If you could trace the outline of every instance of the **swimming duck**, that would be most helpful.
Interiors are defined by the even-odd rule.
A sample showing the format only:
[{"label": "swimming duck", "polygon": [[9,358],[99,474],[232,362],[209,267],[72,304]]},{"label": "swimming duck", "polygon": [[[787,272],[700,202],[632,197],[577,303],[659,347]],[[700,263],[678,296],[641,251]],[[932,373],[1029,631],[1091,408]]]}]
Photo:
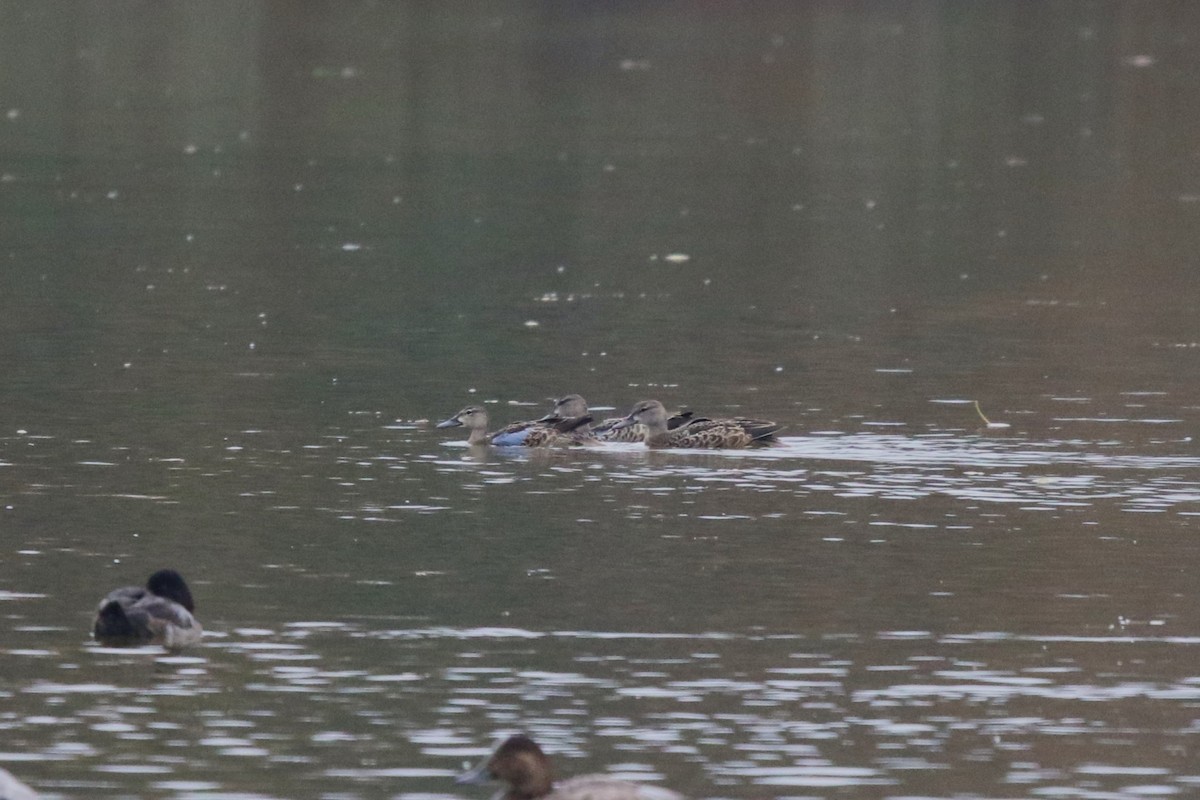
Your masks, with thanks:
[{"label": "swimming duck", "polygon": [[[644,441],[646,432],[645,425],[637,424],[619,428],[614,426],[624,417],[613,417],[604,420],[588,430],[598,441],[635,443]],[[555,411],[538,421],[546,422],[570,419],[588,414],[588,406],[583,397],[577,394],[571,394],[555,401]],[[669,417],[667,423],[668,429],[672,430],[692,420],[694,416],[692,411],[682,411]]]},{"label": "swimming duck", "polygon": [[515,735],[502,742],[487,760],[456,778],[457,784],[481,784],[493,779],[508,783],[508,788],[496,794],[492,800],[533,800],[537,798],[548,800],[683,800],[683,796],[667,789],[633,783],[601,774],[586,775],[555,782],[550,762],[539,746],[527,736]]},{"label": "swimming duck", "polygon": [[195,644],[201,640],[202,626],[193,616],[194,602],[188,586],[178,571],[163,569],[152,574],[144,587],[129,586],[113,590],[99,604],[93,627],[93,634],[97,641],[109,646],[160,644],[173,649]]},{"label": "swimming duck", "polygon": [[38,800],[38,795],[32,789],[0,767],[0,800]]},{"label": "swimming duck", "polygon": [[703,448],[707,449],[742,448],[771,442],[774,435],[782,426],[773,422],[740,417],[727,419],[694,419],[674,429],[669,429],[665,407],[657,400],[641,401],[634,406],[630,414],[616,423],[618,429],[640,424],[646,427],[644,440],[649,448]]},{"label": "swimming duck", "polygon": [[585,443],[592,438],[587,432],[587,426],[593,419],[588,415],[552,421],[539,420],[513,423],[491,433],[487,433],[488,417],[486,410],[479,406],[468,406],[452,417],[439,423],[437,429],[464,426],[469,430],[468,445],[481,445],[539,447],[561,446]]}]

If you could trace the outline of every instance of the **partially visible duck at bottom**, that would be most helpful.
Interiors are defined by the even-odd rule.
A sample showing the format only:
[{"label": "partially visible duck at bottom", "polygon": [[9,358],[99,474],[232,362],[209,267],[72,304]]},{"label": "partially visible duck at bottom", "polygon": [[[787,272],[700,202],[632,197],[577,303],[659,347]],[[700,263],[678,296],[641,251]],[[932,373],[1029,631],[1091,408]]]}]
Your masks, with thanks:
[{"label": "partially visible duck at bottom", "polygon": [[693,419],[673,429],[669,428],[667,412],[660,401],[648,400],[637,403],[626,417],[615,423],[618,429],[641,424],[646,430],[643,440],[649,448],[678,448],[733,449],[770,444],[774,442],[774,434],[783,426],[770,421],[740,417],[724,419]]},{"label": "partially visible duck at bottom", "polygon": [[[624,417],[612,417],[592,426],[588,432],[597,440],[603,442],[622,442],[635,443],[644,441],[646,433],[646,426],[639,424],[623,427],[616,426]],[[577,394],[569,394],[555,401],[554,411],[542,418],[539,422],[552,422],[581,417],[589,414],[588,406],[584,398]],[[672,430],[695,419],[692,411],[683,410],[667,418],[667,429]]]},{"label": "partially visible duck at bottom", "polygon": [[0,768],[0,800],[39,800],[36,792],[2,768]]},{"label": "partially visible duck at bottom", "polygon": [[493,432],[487,432],[488,418],[486,410],[479,406],[468,406],[453,416],[439,423],[436,427],[440,429],[463,426],[469,430],[467,442],[471,445],[516,446],[536,448],[541,447],[567,446],[587,443],[593,440],[586,428],[593,418],[589,415],[551,421],[538,420],[513,423]]},{"label": "partially visible duck at bottom", "polygon": [[633,783],[601,774],[584,775],[556,782],[549,759],[535,742],[525,735],[514,735],[503,741],[484,762],[455,778],[457,784],[479,784],[494,780],[506,783],[507,789],[497,793],[492,800],[533,800],[537,798],[548,800],[684,800],[682,795],[664,788]]},{"label": "partially visible duck at bottom", "polygon": [[144,587],[131,586],[114,589],[99,604],[93,626],[93,635],[100,644],[112,646],[130,646],[148,644],[158,644],[174,649],[197,644],[202,636],[202,627],[193,615],[195,608],[193,599],[187,584],[179,573],[170,569],[163,569],[152,574]]}]

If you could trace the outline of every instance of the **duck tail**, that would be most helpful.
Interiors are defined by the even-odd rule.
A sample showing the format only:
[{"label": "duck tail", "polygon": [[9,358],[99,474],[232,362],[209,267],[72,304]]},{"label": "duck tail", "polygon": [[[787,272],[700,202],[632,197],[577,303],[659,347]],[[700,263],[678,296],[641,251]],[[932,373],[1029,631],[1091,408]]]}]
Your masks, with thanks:
[{"label": "duck tail", "polygon": [[765,443],[773,442],[775,435],[783,426],[777,423],[765,420],[743,418],[739,418],[737,422],[751,437],[754,442]]}]

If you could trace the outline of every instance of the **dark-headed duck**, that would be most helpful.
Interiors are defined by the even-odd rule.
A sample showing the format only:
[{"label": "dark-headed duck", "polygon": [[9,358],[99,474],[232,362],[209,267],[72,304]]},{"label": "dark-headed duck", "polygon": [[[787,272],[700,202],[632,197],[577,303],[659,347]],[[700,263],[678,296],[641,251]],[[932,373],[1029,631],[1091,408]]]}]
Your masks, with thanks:
[{"label": "dark-headed duck", "polygon": [[638,784],[599,774],[580,776],[556,782],[549,760],[537,744],[526,735],[513,735],[500,744],[490,757],[473,769],[458,776],[455,781],[460,784],[477,784],[495,780],[505,782],[508,788],[498,793],[492,800],[533,800],[538,797],[547,800],[684,800],[682,795],[663,788]]},{"label": "dark-headed duck", "polygon": [[201,640],[202,627],[194,617],[194,602],[188,586],[178,571],[163,569],[152,574],[144,587],[129,586],[113,590],[100,602],[93,626],[93,636],[102,644],[113,646],[160,644],[172,649],[193,645]]}]

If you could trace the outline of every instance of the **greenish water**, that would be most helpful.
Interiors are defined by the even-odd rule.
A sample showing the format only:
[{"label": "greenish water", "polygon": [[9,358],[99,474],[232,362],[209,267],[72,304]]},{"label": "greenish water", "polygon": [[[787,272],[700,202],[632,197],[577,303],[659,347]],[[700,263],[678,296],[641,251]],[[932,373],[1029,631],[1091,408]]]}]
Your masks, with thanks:
[{"label": "greenish water", "polygon": [[[701,797],[891,798],[1188,796],[1200,782],[1194,763],[1200,612],[1191,575],[1200,502],[1197,385],[1199,10],[1188,3],[593,4],[9,3],[0,38],[0,764],[52,798],[473,798],[450,777],[502,733],[525,729],[550,750],[562,774],[609,769]],[[475,452],[431,425],[469,403],[484,403],[496,424],[539,416],[568,391],[616,413],[647,397],[712,416],[739,413],[783,422],[780,447],[744,453],[648,452],[636,445],[549,452]],[[208,637],[181,655],[96,648],[87,634],[96,601],[164,565],[188,576]],[[972,402],[1009,428],[983,426]]]}]

